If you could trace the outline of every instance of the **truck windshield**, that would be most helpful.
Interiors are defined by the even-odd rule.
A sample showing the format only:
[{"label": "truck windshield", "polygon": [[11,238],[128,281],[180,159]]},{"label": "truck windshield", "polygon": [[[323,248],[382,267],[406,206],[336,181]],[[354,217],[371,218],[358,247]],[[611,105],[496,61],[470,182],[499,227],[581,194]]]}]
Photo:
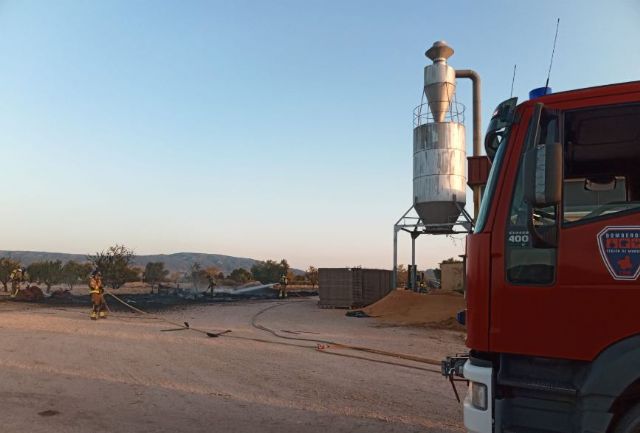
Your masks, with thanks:
[{"label": "truck windshield", "polygon": [[484,229],[499,174],[504,156],[505,150],[512,124],[514,123],[515,111],[517,103],[517,98],[511,98],[499,104],[492,116],[485,138],[485,150],[489,158],[492,162],[492,165],[477,217],[474,233],[479,233]]}]

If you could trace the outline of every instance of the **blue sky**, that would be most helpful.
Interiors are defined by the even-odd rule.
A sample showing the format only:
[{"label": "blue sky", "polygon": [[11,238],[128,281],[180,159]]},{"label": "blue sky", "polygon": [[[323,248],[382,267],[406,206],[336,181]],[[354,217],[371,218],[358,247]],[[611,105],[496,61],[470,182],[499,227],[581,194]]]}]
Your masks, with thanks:
[{"label": "blue sky", "polygon": [[[0,249],[40,250],[88,253],[122,242],[141,253],[208,252],[259,258],[286,258],[294,265],[391,267],[393,222],[411,205],[411,162],[412,108],[420,102],[425,50],[437,39],[446,39],[457,51],[450,61],[452,67],[477,69],[483,80],[483,115],[485,120],[495,105],[509,96],[513,64],[518,65],[514,94],[523,99],[531,88],[544,85],[557,16],[562,20],[550,86],[561,90],[640,79],[640,0],[594,1],[481,2],[381,1],[59,1],[0,0],[0,147],[2,179]],[[462,251],[463,243],[448,238],[422,237],[418,242],[418,262],[425,268]],[[470,85],[462,80],[458,86],[458,99],[470,107]],[[401,238],[400,262],[409,261],[409,238]],[[466,125],[470,143],[471,122]]]}]

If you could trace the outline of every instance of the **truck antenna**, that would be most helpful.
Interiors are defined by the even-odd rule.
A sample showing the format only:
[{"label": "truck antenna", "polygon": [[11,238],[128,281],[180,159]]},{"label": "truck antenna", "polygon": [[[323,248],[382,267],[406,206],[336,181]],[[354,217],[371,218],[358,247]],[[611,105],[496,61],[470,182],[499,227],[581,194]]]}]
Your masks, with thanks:
[{"label": "truck antenna", "polygon": [[515,79],[516,76],[517,64],[514,64],[512,80],[511,87],[510,97],[511,99],[513,95],[513,91]]},{"label": "truck antenna", "polygon": [[549,83],[550,76],[552,68],[554,55],[555,53],[556,46],[558,34],[560,19],[558,17],[556,25],[556,29],[553,46],[548,74],[547,79],[544,87],[548,87]]}]

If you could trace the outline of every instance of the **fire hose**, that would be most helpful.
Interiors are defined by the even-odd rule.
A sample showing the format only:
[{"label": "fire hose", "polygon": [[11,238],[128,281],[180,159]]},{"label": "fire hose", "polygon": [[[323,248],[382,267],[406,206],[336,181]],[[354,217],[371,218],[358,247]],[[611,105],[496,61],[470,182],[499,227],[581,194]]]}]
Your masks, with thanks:
[{"label": "fire hose", "polygon": [[104,292],[131,310],[147,317],[167,323],[178,327],[177,329],[189,330],[204,334],[208,337],[213,338],[226,336],[230,338],[255,341],[270,344],[275,344],[314,349],[318,352],[330,355],[339,356],[414,369],[440,374],[440,371],[403,364],[394,363],[394,362],[341,353],[332,352],[327,350],[331,347],[338,349],[346,349],[370,353],[377,355],[396,358],[421,363],[440,366],[440,362],[435,360],[403,354],[391,352],[360,346],[338,343],[328,340],[314,339],[286,336],[279,333],[263,325],[258,324],[256,320],[260,315],[269,310],[286,304],[280,303],[273,305],[261,310],[252,317],[251,325],[255,328],[267,332],[278,338],[297,341],[316,343],[316,346],[311,346],[280,342],[256,338],[233,335],[227,335],[233,331],[228,329],[220,332],[211,332],[193,327],[187,322],[180,323],[172,321],[160,316],[149,313],[130,304],[106,289]]},{"label": "fire hose", "polygon": [[257,323],[257,318],[268,310],[276,308],[286,304],[284,303],[278,303],[261,310],[252,317],[252,325],[254,328],[262,330],[271,334],[279,338],[290,340],[314,342],[318,344],[317,348],[320,350],[326,349],[321,345],[328,345],[335,348],[346,349],[370,353],[378,355],[392,357],[440,367],[441,365],[441,361],[411,355],[385,351],[366,347],[340,343],[328,340],[317,339],[296,337],[288,336],[280,334],[274,330]]},{"label": "fire hose", "polygon": [[112,297],[117,301],[132,310],[139,313],[147,316],[173,325],[178,327],[179,329],[183,329],[205,334],[207,337],[214,338],[224,335],[231,332],[229,329],[216,333],[192,327],[188,322],[179,323],[171,321],[163,317],[152,314],[144,311],[128,303],[116,295],[106,289],[105,292]]}]

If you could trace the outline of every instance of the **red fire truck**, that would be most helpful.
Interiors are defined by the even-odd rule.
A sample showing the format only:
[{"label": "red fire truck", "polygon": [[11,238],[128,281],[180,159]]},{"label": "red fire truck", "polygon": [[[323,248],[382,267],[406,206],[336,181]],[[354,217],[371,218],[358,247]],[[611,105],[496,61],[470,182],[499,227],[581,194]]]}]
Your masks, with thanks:
[{"label": "red fire truck", "polygon": [[452,357],[443,362],[443,374],[463,376],[470,384],[464,403],[464,420],[467,430],[480,433],[525,432],[640,432],[640,229],[640,81],[548,94],[517,105],[515,98],[504,102],[495,110],[484,141],[492,166],[473,233],[466,238],[466,315],[468,356]]}]

